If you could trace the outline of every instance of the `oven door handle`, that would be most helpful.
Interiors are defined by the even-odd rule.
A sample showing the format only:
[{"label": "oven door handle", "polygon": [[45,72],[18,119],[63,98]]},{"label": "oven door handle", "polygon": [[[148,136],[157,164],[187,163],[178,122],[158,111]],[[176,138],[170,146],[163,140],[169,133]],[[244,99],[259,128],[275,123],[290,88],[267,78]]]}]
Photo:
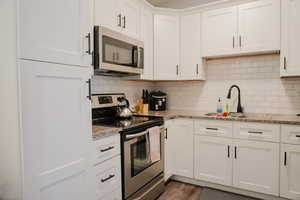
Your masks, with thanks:
[{"label": "oven door handle", "polygon": [[149,132],[147,129],[146,131],[136,134],[130,135],[126,135],[126,139],[131,139],[145,135]]}]

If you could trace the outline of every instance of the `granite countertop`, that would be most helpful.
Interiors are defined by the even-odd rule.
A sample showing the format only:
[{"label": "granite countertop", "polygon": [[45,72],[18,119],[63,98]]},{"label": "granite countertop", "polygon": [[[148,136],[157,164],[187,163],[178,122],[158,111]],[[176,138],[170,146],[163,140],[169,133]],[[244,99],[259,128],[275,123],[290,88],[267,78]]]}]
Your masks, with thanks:
[{"label": "granite countertop", "polygon": [[[156,116],[163,117],[165,120],[179,118],[201,119],[214,120],[223,120],[232,121],[249,122],[266,123],[279,124],[300,125],[300,118],[295,115],[272,114],[263,114],[245,113],[245,117],[241,118],[237,117],[224,117],[208,116],[205,114],[209,112],[200,111],[182,110],[167,110],[169,111],[164,111],[156,112],[152,111],[147,114],[146,115],[147,116]],[[100,136],[114,133],[118,133],[118,132],[123,129],[119,128],[116,128],[107,126],[93,126],[92,129],[92,136],[95,138]],[[145,115],[144,113],[143,116],[145,116]]]},{"label": "granite countertop", "polygon": [[279,124],[300,125],[300,118],[295,115],[272,114],[261,114],[249,113],[245,113],[245,117],[241,118],[237,117],[223,117],[209,116],[205,115],[209,112],[200,111],[182,110],[167,110],[169,111],[154,112],[156,111],[151,111],[146,115],[153,116],[157,116],[164,117],[165,120],[177,118],[187,118],[198,119],[219,120],[247,122],[268,123]]},{"label": "granite countertop", "polygon": [[102,135],[114,133],[118,133],[121,129],[122,128],[118,128],[106,126],[97,126],[99,125],[95,126],[93,124],[92,129],[92,134],[93,138],[96,138]]}]

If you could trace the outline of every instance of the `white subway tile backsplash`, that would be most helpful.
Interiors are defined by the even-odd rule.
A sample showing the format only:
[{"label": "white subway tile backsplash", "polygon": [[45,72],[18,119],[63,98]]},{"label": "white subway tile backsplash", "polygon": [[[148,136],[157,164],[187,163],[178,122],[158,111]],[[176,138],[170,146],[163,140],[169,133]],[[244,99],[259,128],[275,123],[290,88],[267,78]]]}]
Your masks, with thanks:
[{"label": "white subway tile backsplash", "polygon": [[[216,59],[207,61],[207,80],[202,82],[195,81],[185,82],[151,82],[129,81],[118,78],[104,77],[94,77],[92,83],[94,93],[117,92],[125,92],[131,103],[135,104],[137,100],[141,98],[143,88],[148,90],[159,89],[168,93],[168,105],[169,109],[182,109],[201,110],[211,112],[215,112],[218,97],[222,97],[223,100],[226,100],[227,93],[231,85],[235,84],[241,87],[241,95],[242,105],[246,112],[259,113],[274,113],[293,114],[300,113],[300,78],[280,79],[280,55],[274,55],[250,56],[244,57]],[[231,96],[236,97],[236,92]]]},{"label": "white subway tile backsplash", "polygon": [[291,114],[300,113],[300,79],[280,79],[280,55],[269,55],[229,58],[216,59],[207,61],[207,80],[204,82],[167,82],[157,83],[156,87],[161,89],[168,93],[169,99],[169,109],[183,109],[204,110],[214,112],[216,108],[217,99],[221,96],[224,101],[231,85],[236,84],[240,86],[241,90],[242,105],[246,112],[261,113],[278,113]]}]

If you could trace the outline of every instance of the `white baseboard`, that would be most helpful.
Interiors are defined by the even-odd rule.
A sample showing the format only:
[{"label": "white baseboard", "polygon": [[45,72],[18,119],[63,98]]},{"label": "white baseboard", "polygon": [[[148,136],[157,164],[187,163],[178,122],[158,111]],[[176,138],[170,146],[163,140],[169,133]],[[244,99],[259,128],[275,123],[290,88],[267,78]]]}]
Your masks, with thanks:
[{"label": "white baseboard", "polygon": [[203,187],[207,187],[224,191],[238,194],[255,198],[266,200],[288,200],[288,199],[275,196],[258,193],[244,190],[228,186],[219,185],[219,184],[210,183],[205,181],[201,181],[193,179],[180,176],[173,176],[169,179],[173,180],[186,183]]}]

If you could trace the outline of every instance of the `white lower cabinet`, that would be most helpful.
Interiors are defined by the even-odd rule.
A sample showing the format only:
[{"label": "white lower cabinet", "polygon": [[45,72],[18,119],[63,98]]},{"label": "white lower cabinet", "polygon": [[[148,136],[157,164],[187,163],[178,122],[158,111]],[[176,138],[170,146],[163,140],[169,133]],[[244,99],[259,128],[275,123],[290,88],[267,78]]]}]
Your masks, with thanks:
[{"label": "white lower cabinet", "polygon": [[194,167],[193,160],[193,140],[194,142],[193,133],[193,121],[185,119],[176,119],[166,123],[167,132],[166,147],[166,152],[165,173],[166,171],[165,179],[167,179],[171,176],[174,175],[185,176],[183,177],[193,178],[193,165]]},{"label": "white lower cabinet", "polygon": [[232,185],[232,161],[231,157],[232,157],[230,149],[232,143],[231,139],[213,137],[205,136],[195,135],[194,148],[194,161],[195,165],[194,170],[194,177],[197,179],[224,185],[228,185],[228,186]]},{"label": "white lower cabinet", "polygon": [[121,160],[120,156],[117,156],[100,164],[95,166],[96,188],[97,186],[96,192],[97,190],[97,200],[120,200],[122,199],[121,190]]},{"label": "white lower cabinet", "polygon": [[239,188],[266,194],[275,195],[279,195],[279,144],[277,143],[258,142],[254,141],[240,140],[234,140],[233,143],[234,148],[233,175],[233,186]]},{"label": "white lower cabinet", "polygon": [[166,182],[173,174],[172,165],[173,152],[172,154],[172,145],[171,141],[173,137],[174,136],[168,133],[172,130],[173,120],[169,120],[165,122],[165,126],[166,130],[165,135],[165,161],[164,178]]},{"label": "white lower cabinet", "polygon": [[281,160],[280,164],[281,168],[281,172],[280,195],[282,197],[298,200],[300,199],[300,145],[281,144]]}]

